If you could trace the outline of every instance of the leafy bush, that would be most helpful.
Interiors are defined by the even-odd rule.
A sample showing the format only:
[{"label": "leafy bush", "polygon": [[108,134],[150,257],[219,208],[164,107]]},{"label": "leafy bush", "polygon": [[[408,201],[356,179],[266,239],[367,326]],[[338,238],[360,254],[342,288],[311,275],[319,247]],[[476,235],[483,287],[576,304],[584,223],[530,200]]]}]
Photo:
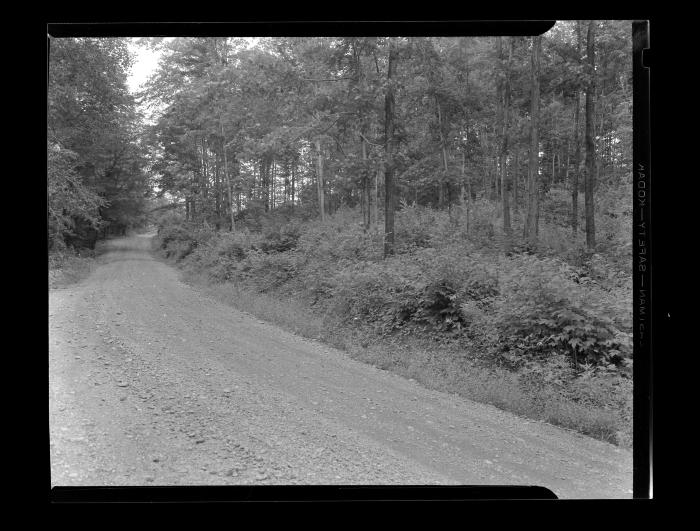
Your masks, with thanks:
[{"label": "leafy bush", "polygon": [[400,329],[417,327],[431,334],[459,334],[468,323],[460,307],[467,301],[480,301],[496,294],[496,279],[482,267],[457,250],[438,255],[434,249],[425,248],[408,255],[400,255],[385,261],[374,263],[361,263],[346,267],[336,275],[333,282],[335,287],[333,294],[336,311],[347,314],[351,319],[376,324],[384,333]]},{"label": "leafy bush", "polygon": [[285,252],[296,248],[301,232],[301,226],[297,223],[288,223],[269,231],[265,236],[265,239],[260,243],[259,248],[266,253],[275,252]]},{"label": "leafy bush", "polygon": [[47,190],[48,208],[47,213],[49,249],[61,252],[66,248],[64,237],[74,236],[77,244],[82,243],[79,233],[86,232],[88,228],[95,232],[103,224],[99,209],[107,206],[107,201],[92,188],[85,183],[75,168],[81,164],[79,155],[54,143],[49,141],[47,145]]},{"label": "leafy bush", "polygon": [[214,255],[225,259],[239,261],[245,258],[247,253],[255,246],[257,239],[253,237],[246,229],[245,231],[229,232],[220,234],[218,239],[213,249]]},{"label": "leafy bush", "polygon": [[355,261],[376,258],[381,256],[381,236],[364,232],[363,228],[356,222],[348,224],[335,222],[308,226],[298,241],[298,249],[308,256],[325,262],[347,259]]},{"label": "leafy bush", "polygon": [[193,252],[199,243],[197,239],[195,228],[184,223],[173,225],[165,225],[159,227],[157,240],[159,248],[163,249],[167,258],[173,258],[177,261],[180,261]]},{"label": "leafy bush", "polygon": [[464,249],[454,248],[444,250],[439,254],[424,251],[416,254],[418,259],[423,261],[423,275],[427,282],[418,301],[418,308],[413,320],[426,323],[434,330],[456,333],[461,331],[469,322],[462,310],[462,304],[473,302],[481,302],[494,296],[498,293],[497,279],[480,262],[480,256],[469,253]]},{"label": "leafy bush", "polygon": [[264,293],[278,288],[298,275],[300,264],[304,259],[293,252],[277,253],[266,253],[260,250],[252,249],[247,253],[245,258],[236,264],[231,270],[230,278],[244,281],[256,287],[257,291]]},{"label": "leafy bush", "polygon": [[178,261],[186,260],[188,264],[192,261],[198,262],[206,252],[210,245],[216,238],[216,232],[208,226],[200,227],[194,227],[190,225],[185,225],[182,230],[175,234],[173,239],[167,245],[166,252],[166,256],[173,257]]},{"label": "leafy bush", "polygon": [[436,220],[436,211],[428,208],[411,204],[403,203],[401,210],[396,213],[395,226],[395,232],[398,251],[402,252],[416,248],[426,247],[430,247]]},{"label": "leafy bush", "polygon": [[198,237],[204,234],[205,238],[186,259],[186,265],[189,270],[196,272],[205,272],[210,280],[221,282],[232,279],[235,275],[237,264],[245,259],[252,250],[260,243],[261,239],[258,235],[251,234],[248,230],[244,229],[233,232],[221,232],[207,238],[206,233],[198,233]]},{"label": "leafy bush", "polygon": [[49,288],[64,287],[79,281],[88,276],[91,271],[96,253],[90,249],[76,249],[70,247],[62,249],[62,252],[55,251],[49,252]]},{"label": "leafy bush", "polygon": [[501,278],[501,290],[505,295],[500,301],[496,315],[496,321],[505,346],[516,354],[524,352],[546,355],[563,352],[569,354],[575,363],[588,362],[595,364],[621,364],[623,359],[631,357],[631,345],[629,339],[615,327],[614,320],[609,317],[611,307],[604,298],[590,289],[586,289],[572,280],[572,268],[559,260],[545,259],[524,255],[511,260]]},{"label": "leafy bush", "polygon": [[464,213],[460,218],[461,232],[460,236],[471,239],[475,243],[480,246],[488,246],[492,244],[494,236],[500,232],[500,227],[497,226],[500,215],[499,204],[483,199],[478,199],[471,202],[469,209],[469,216],[467,217],[465,208]]}]

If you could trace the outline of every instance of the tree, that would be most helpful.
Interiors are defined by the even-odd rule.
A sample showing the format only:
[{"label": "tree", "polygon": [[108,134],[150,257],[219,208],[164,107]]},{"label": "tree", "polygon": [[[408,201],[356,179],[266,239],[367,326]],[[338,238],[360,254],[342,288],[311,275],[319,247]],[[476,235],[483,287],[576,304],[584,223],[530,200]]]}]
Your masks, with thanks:
[{"label": "tree", "polygon": [[388,49],[387,83],[386,87],[385,104],[385,146],[386,154],[384,178],[385,178],[385,228],[384,257],[394,254],[394,222],[395,200],[394,173],[394,145],[395,141],[394,134],[394,94],[395,90],[394,83],[394,72],[397,52],[393,38],[389,38]]},{"label": "tree", "polygon": [[[579,127],[580,119],[580,91],[577,85],[576,90],[573,127],[574,137],[574,170],[572,176],[572,219],[571,221],[573,234],[576,235],[578,228],[578,191],[579,187],[580,155]],[[576,20],[576,34],[577,62],[580,63],[581,59],[582,38],[581,35],[581,20]]]},{"label": "tree", "polygon": [[51,245],[60,245],[65,241],[76,246],[93,247],[101,229],[103,235],[108,231],[122,233],[130,226],[139,223],[145,210],[145,199],[149,192],[145,164],[144,147],[140,140],[140,117],[136,111],[135,101],[126,88],[126,77],[130,61],[124,39],[75,39],[50,39],[48,94],[48,156],[49,228]]},{"label": "tree", "polygon": [[100,226],[99,208],[106,204],[103,198],[83,183],[81,179],[75,170],[75,163],[78,157],[76,153],[65,149],[54,143],[49,143],[48,150],[47,177],[48,199],[48,224],[50,249],[61,249],[65,244],[64,238],[68,235],[73,235],[77,220],[81,220],[96,229]]},{"label": "tree", "polygon": [[227,186],[227,191],[229,206],[228,210],[230,215],[230,229],[232,232],[235,231],[235,223],[234,214],[232,206],[233,205],[232,196],[232,190],[230,176],[228,168],[228,162],[226,150],[226,136],[223,127],[223,122],[221,122],[222,149],[224,161],[224,170]]},{"label": "tree", "polygon": [[[502,95],[502,103],[499,97],[499,102],[502,109],[502,126],[501,133],[502,139],[499,165],[501,174],[501,185],[503,228],[505,234],[509,235],[512,229],[511,226],[509,196],[509,188],[507,164],[509,145],[509,111],[511,94],[510,79],[510,72],[513,49],[513,43],[511,39],[509,42],[508,61],[503,76],[503,82],[498,84]],[[498,37],[499,59],[503,62],[502,38]]]},{"label": "tree", "polygon": [[585,194],[586,243],[589,250],[593,250],[595,246],[594,193],[596,165],[594,133],[594,102],[596,86],[595,79],[595,20],[590,20],[588,25],[587,40],[588,80],[585,102],[585,112],[586,124],[585,129],[586,153]]},{"label": "tree", "polygon": [[539,118],[539,87],[541,40],[541,36],[534,36],[532,40],[531,71],[531,99],[530,132],[530,149],[528,175],[528,193],[527,218],[524,227],[524,238],[531,242],[535,242],[537,238],[538,227],[540,186],[539,169],[539,140],[538,136]]},{"label": "tree", "polygon": [[317,158],[317,181],[318,203],[321,222],[325,221],[325,191],[324,184],[323,161],[323,155],[321,147],[321,143],[319,139],[316,139],[315,143]]},{"label": "tree", "polygon": [[[384,227],[387,256],[394,246],[393,214],[400,204],[447,207],[454,225],[461,223],[450,207],[461,200],[472,214],[480,202],[491,202],[501,217],[503,232],[512,236],[514,229],[536,244],[540,215],[549,223],[559,216],[561,193],[572,198],[572,230],[577,231],[578,180],[617,189],[629,173],[631,80],[627,74],[629,63],[625,22],[603,22],[596,25],[595,51],[600,57],[594,89],[589,88],[581,24],[564,20],[541,38],[327,38],[265,38],[252,45],[241,39],[211,38],[176,39],[162,45],[166,51],[159,73],[151,81],[150,95],[163,109],[149,137],[152,165],[160,191],[187,203],[189,220],[219,227],[243,223],[256,228],[280,206],[300,207],[324,220],[342,205],[360,210],[365,233],[378,222],[377,205],[384,203]],[[584,181],[583,166],[583,89],[595,102],[591,119],[595,155],[594,181]],[[588,201],[599,220],[601,206]],[[477,235],[472,224],[464,237]],[[565,192],[570,171],[572,189]],[[525,206],[522,219],[517,205]]]}]

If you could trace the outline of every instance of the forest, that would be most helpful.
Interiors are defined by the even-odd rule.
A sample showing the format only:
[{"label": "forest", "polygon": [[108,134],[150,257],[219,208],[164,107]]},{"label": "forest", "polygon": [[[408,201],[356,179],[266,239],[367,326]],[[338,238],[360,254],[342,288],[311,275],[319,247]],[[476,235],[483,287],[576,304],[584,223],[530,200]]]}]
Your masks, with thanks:
[{"label": "forest", "polygon": [[154,252],[183,270],[190,282],[209,287],[238,306],[293,331],[348,351],[352,356],[419,381],[624,446],[632,445],[632,49],[630,21],[562,20],[544,35],[531,37],[141,38],[131,44],[159,52],[160,64],[139,92],[129,92],[126,82],[132,62],[127,39],[54,39],[50,42],[47,133],[49,262],[59,265],[78,252],[90,254],[99,240],[154,227]]}]

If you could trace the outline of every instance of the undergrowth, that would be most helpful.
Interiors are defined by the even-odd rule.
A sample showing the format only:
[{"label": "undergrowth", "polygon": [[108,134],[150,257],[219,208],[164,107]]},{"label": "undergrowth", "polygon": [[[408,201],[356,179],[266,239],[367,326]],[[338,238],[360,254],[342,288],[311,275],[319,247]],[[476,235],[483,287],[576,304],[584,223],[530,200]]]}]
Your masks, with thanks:
[{"label": "undergrowth", "polygon": [[[360,212],[342,208],[324,222],[290,215],[257,214],[253,231],[244,226],[234,233],[217,231],[208,226],[194,226],[173,215],[160,221],[155,246],[163,256],[178,263],[192,280],[209,287],[215,297],[300,335],[320,340],[347,351],[351,356],[420,381],[429,387],[448,391],[528,417],[565,427],[624,447],[631,444],[632,414],[631,281],[626,247],[619,245],[597,254],[585,253],[576,241],[565,245],[562,228],[542,220],[539,246],[532,248],[516,237],[501,237],[494,204],[476,202],[469,213],[457,206],[446,212],[404,204],[396,216],[397,255],[382,260],[382,236],[377,230],[363,230]],[[619,236],[620,228],[606,227],[611,234]],[[519,218],[515,213],[513,234],[517,234]]]},{"label": "undergrowth", "polygon": [[49,265],[48,275],[49,289],[63,288],[79,282],[88,276],[92,270],[96,253],[91,250],[82,250],[78,251],[71,249],[63,249],[59,252],[51,252],[49,255],[48,265]]}]

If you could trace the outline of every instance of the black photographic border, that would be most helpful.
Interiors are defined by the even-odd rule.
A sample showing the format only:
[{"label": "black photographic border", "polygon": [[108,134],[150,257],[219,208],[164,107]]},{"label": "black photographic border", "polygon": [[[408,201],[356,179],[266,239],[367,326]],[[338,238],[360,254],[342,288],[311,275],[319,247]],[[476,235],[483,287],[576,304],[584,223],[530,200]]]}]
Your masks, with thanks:
[{"label": "black photographic border", "polygon": [[[633,497],[638,500],[651,497],[653,436],[652,277],[657,278],[652,269],[652,190],[650,150],[650,87],[649,20],[633,21],[633,189],[634,196],[633,223],[634,429],[633,460]],[[423,35],[440,36],[527,36],[545,33],[554,25],[555,20],[488,20],[376,21],[270,20],[252,19],[235,22],[112,22],[90,19],[82,22],[76,17],[57,16],[46,24],[46,62],[51,39],[64,37],[229,36],[419,36]],[[428,501],[553,499],[556,495],[541,487],[473,486],[441,487],[410,486],[402,487],[259,486],[187,487],[50,487],[50,458],[47,451],[49,501],[56,504],[73,503],[152,502],[341,501]]]}]

